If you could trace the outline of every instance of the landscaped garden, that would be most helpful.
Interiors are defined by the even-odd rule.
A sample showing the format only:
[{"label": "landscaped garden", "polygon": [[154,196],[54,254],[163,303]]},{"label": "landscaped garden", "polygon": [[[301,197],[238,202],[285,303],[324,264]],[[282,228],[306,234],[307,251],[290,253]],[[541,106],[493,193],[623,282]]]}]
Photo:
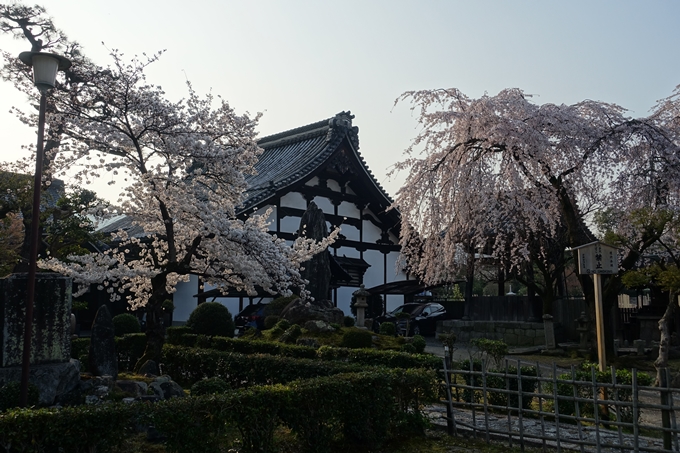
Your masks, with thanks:
[{"label": "landscaped garden", "polygon": [[[58,451],[79,452],[125,451],[129,452],[310,451],[342,451],[348,448],[373,451],[406,439],[423,439],[429,421],[422,410],[424,404],[436,400],[438,396],[436,371],[441,368],[441,358],[416,352],[424,347],[424,340],[380,335],[353,326],[350,319],[345,320],[346,326],[326,326],[325,332],[312,332],[281,319],[264,331],[252,331],[242,338],[204,334],[205,330],[215,327],[196,320],[187,327],[168,327],[160,368],[162,377],[135,374],[133,370],[146,345],[146,334],[124,332],[136,330],[133,320],[118,318],[114,323],[120,335],[115,340],[119,371],[117,380],[93,376],[87,372],[90,338],[77,338],[72,341],[72,356],[80,360],[83,373],[80,388],[62,400],[59,407],[16,409],[8,408],[0,417],[0,445],[8,452]],[[169,382],[182,387],[181,393],[173,397],[163,396]],[[227,332],[233,333],[233,326],[227,326]]]}]

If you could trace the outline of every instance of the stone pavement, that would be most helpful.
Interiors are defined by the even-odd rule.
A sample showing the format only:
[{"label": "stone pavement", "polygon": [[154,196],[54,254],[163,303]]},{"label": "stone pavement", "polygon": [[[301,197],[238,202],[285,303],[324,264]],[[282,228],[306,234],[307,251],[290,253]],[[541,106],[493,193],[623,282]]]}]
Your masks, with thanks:
[{"label": "stone pavement", "polygon": [[[599,437],[602,452],[610,452],[635,451],[635,437],[631,434],[619,434],[617,430],[597,429],[593,426],[583,426],[579,432],[579,426],[561,423],[559,427],[559,447],[569,450],[581,450],[580,446],[568,440],[581,440],[594,444],[582,447],[584,451],[591,452],[599,451],[595,445]],[[526,446],[558,449],[558,426],[553,422],[532,418],[522,417],[522,438]],[[490,439],[506,441],[514,445],[520,444],[520,417],[495,413],[488,415],[488,429],[496,432],[489,435]],[[474,435],[473,426],[477,428],[476,437],[484,439],[486,427],[485,419],[483,411],[476,411],[474,419],[471,410],[454,409],[454,416],[459,434],[470,436]],[[425,407],[425,412],[431,420],[434,428],[447,430],[446,417],[446,406],[443,402]],[[638,451],[663,450],[663,439],[638,436]],[[426,337],[427,345],[425,351],[444,358],[443,344],[433,337]],[[453,360],[464,360],[469,358],[471,350],[467,344],[456,344]],[[643,421],[645,425],[660,426],[660,415],[653,411],[643,411]],[[540,353],[541,347],[513,348],[507,358],[512,361],[512,355]],[[680,445],[674,439],[673,450],[680,451]],[[553,370],[547,367],[549,373]]]},{"label": "stone pavement", "polygon": [[[613,452],[651,450],[663,450],[663,441],[660,439],[638,436],[638,449],[635,448],[635,437],[631,434],[624,433],[620,434],[616,430],[598,429],[592,426],[585,426],[580,429],[575,425],[559,424],[559,431],[559,447],[568,450],[580,450],[581,446],[568,440],[585,441],[593,443],[582,448],[587,452],[598,452],[596,445],[598,440],[602,448],[598,451]],[[520,438],[524,441],[525,446],[541,448],[558,449],[558,444],[557,434],[558,428],[554,422],[524,417],[522,421],[522,431],[520,437],[520,417],[498,414],[488,414],[489,439],[506,441],[511,445],[516,446],[520,444]],[[475,436],[480,439],[485,439],[485,432],[486,426],[484,413],[477,411],[473,419],[472,411],[455,409],[453,413],[458,435]],[[430,418],[433,428],[447,431],[446,404],[435,404],[425,407],[425,414]],[[673,451],[678,451],[677,440],[673,446]],[[476,427],[478,431],[474,433],[472,427]]]}]

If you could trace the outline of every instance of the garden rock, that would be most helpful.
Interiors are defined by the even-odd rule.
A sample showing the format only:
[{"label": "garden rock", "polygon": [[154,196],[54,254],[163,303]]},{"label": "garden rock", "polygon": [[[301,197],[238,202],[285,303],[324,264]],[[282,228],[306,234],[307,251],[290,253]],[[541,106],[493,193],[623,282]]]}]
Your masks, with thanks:
[{"label": "garden rock", "polygon": [[151,388],[155,395],[162,399],[168,399],[176,397],[184,397],[184,392],[181,386],[175,382],[171,380],[170,376],[160,376],[153,381],[149,386]]},{"label": "garden rock", "polygon": [[331,332],[336,331],[334,327],[330,326],[330,324],[326,322],[318,320],[312,320],[305,323],[303,327],[310,332],[317,333]]},{"label": "garden rock", "polygon": [[298,298],[291,302],[281,313],[281,318],[288,320],[291,324],[297,324],[304,326],[307,321],[323,321],[329,324],[333,323],[342,324],[344,317],[344,312],[338,308],[333,306],[332,302],[325,300],[316,300],[312,301],[308,300],[304,300]]},{"label": "garden rock", "polygon": [[[80,378],[80,361],[73,359],[64,363],[43,364],[31,365],[30,370],[29,381],[37,387],[39,391],[39,404],[43,406],[49,406],[71,394],[74,391],[79,390]],[[20,382],[22,373],[21,367],[9,367],[5,368],[0,368],[0,382],[9,382],[13,381]]]},{"label": "garden rock", "polygon": [[145,382],[129,380],[120,380],[115,384],[123,391],[137,398],[147,393],[148,386]]},{"label": "garden rock", "polygon": [[318,349],[320,346],[318,342],[315,338],[299,338],[296,342],[297,345],[310,347],[313,348]]},{"label": "garden rock", "polygon": [[159,365],[153,360],[148,360],[141,366],[138,372],[140,375],[147,376],[156,376],[160,375]]},{"label": "garden rock", "polygon": [[92,328],[89,355],[89,370],[96,376],[110,375],[115,379],[118,374],[118,363],[115,348],[114,329],[112,319],[108,308],[103,304],[98,310],[95,317]]}]

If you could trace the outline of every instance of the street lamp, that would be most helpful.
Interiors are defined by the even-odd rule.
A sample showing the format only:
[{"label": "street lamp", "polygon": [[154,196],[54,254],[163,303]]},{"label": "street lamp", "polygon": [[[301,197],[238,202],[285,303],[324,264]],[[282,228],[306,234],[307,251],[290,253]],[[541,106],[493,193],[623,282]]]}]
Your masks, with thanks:
[{"label": "street lamp", "polygon": [[67,70],[71,66],[71,62],[66,58],[55,54],[42,52],[23,52],[18,56],[22,62],[33,68],[33,79],[41,94],[40,102],[38,130],[36,153],[36,167],[34,179],[31,230],[31,245],[29,255],[29,266],[26,303],[26,313],[23,348],[20,405],[25,408],[27,402],[31,349],[31,341],[37,260],[39,236],[40,193],[44,152],[43,143],[47,91],[55,86],[57,70]]}]

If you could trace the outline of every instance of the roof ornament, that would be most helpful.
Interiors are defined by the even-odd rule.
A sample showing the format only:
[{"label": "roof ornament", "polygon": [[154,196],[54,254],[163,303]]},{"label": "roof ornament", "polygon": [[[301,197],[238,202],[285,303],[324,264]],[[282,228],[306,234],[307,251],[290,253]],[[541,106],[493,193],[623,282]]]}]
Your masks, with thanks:
[{"label": "roof ornament", "polygon": [[345,112],[341,112],[329,120],[329,130],[325,141],[330,141],[336,129],[340,134],[345,133],[352,128],[352,120],[355,116],[350,113],[352,112],[349,111]]}]

